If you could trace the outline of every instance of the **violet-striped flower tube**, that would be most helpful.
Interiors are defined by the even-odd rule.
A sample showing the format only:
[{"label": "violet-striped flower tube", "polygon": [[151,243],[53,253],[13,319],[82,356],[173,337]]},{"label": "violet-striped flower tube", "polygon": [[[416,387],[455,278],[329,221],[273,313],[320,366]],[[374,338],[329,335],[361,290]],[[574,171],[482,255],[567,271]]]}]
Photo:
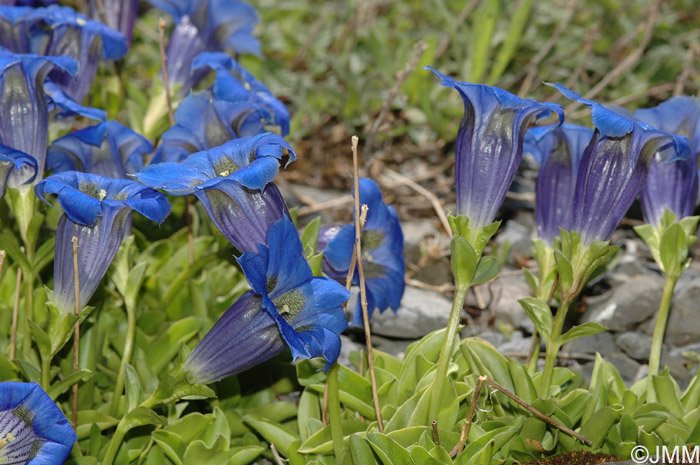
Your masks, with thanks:
[{"label": "violet-striped flower tube", "polygon": [[593,135],[594,130],[585,127],[567,124],[535,127],[529,130],[526,134],[524,142],[526,151],[530,152],[540,164],[540,169],[536,184],[536,219],[538,235],[545,243],[551,247],[555,238],[559,236],[559,228],[570,230],[573,207],[573,201],[579,167],[583,154]]},{"label": "violet-striped flower tube", "polygon": [[42,465],[63,464],[68,457],[77,438],[72,426],[49,395],[36,383],[0,382],[0,464]]},{"label": "violet-striped flower tube", "polygon": [[78,301],[81,309],[85,307],[97,288],[117,252],[126,233],[133,209],[155,222],[162,223],[171,210],[166,196],[137,182],[72,171],[68,171],[48,177],[35,186],[35,194],[48,204],[47,195],[54,194],[64,211],[57,226],[54,265],[54,303],[62,314],[73,312],[75,296],[72,237],[78,237],[78,259],[80,294]]},{"label": "violet-striped flower tube", "polygon": [[662,160],[669,157],[660,151],[655,154],[649,167],[649,172],[639,197],[645,222],[659,228],[661,219],[667,207],[678,220],[692,215],[698,197],[698,170],[697,161],[700,154],[700,98],[676,97],[661,103],[658,107],[636,110],[634,117],[658,129],[687,137],[690,139],[691,153],[687,159],[664,164]]},{"label": "violet-striped flower tube", "polygon": [[37,166],[36,179],[42,179],[45,165],[48,134],[48,107],[46,94],[44,88],[44,82],[51,69],[70,75],[77,73],[77,63],[69,57],[52,57],[29,54],[16,54],[0,48],[0,144],[25,153],[33,157],[36,161]]},{"label": "violet-striped flower tube", "polygon": [[574,196],[571,230],[579,234],[583,245],[588,246],[597,241],[608,241],[645,183],[648,170],[656,152],[661,151],[665,160],[688,159],[690,151],[687,138],[657,129],[632,117],[621,110],[614,110],[596,102],[582,98],[576,93],[559,84],[553,85],[568,98],[584,104],[590,108],[595,132],[581,159]]},{"label": "violet-striped flower tube", "polygon": [[32,182],[35,178],[37,170],[37,163],[34,158],[22,152],[18,151],[6,146],[0,145],[0,199],[5,191],[6,187],[14,188]]},{"label": "violet-striped flower tube", "polygon": [[457,135],[456,146],[456,170],[457,214],[468,218],[470,229],[479,230],[493,222],[515,175],[523,154],[523,142],[526,130],[538,120],[549,116],[554,112],[558,114],[560,124],[564,118],[563,110],[559,105],[520,98],[500,88],[484,85],[459,82],[438,72],[431,67],[427,67],[440,78],[443,86],[455,88],[460,94],[464,102],[464,115]]},{"label": "violet-striped flower tube", "polygon": [[181,163],[166,162],[149,165],[136,175],[139,181],[151,187],[164,190],[172,195],[183,195],[194,194],[205,208],[212,222],[233,246],[241,252],[256,252],[258,244],[264,244],[267,232],[271,224],[283,216],[290,216],[278,188],[272,183],[284,158],[289,163],[296,159],[296,155],[289,145],[281,136],[267,133],[257,136],[235,139],[220,146],[192,154]]},{"label": "violet-striped flower tube", "polygon": [[329,278],[313,276],[296,229],[289,218],[282,217],[270,226],[264,244],[259,244],[255,252],[247,251],[238,260],[252,288],[229,308],[191,353],[184,366],[191,382],[201,384],[213,382],[243,371],[273,357],[289,345],[293,358],[325,357],[327,369],[336,361],[340,353],[340,333],[348,327],[342,305],[349,298],[349,293],[343,286]]},{"label": "violet-striped flower tube", "polygon": [[152,150],[152,144],[141,135],[115,121],[108,121],[76,131],[70,133],[54,141],[48,150],[47,159],[47,165],[55,173],[67,171],[79,171],[114,178],[128,179],[127,175],[138,172],[144,167],[145,161]]},{"label": "violet-striped flower tube", "polygon": [[134,26],[138,11],[139,1],[137,0],[89,0],[90,16],[93,20],[105,23],[110,28],[120,32],[125,36],[127,42],[127,46],[131,46]]}]

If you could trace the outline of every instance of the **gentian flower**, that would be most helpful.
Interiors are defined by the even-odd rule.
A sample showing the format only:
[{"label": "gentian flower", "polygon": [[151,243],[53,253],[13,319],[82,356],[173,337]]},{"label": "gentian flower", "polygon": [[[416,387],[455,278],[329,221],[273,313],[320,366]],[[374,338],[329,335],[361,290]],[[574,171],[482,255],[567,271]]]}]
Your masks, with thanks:
[{"label": "gentian flower", "polygon": [[19,150],[33,157],[37,163],[36,179],[42,179],[45,164],[48,133],[48,106],[44,86],[44,82],[49,72],[54,69],[72,76],[77,72],[77,63],[69,57],[48,57],[31,54],[15,54],[0,50],[0,144]]},{"label": "gentian flower", "polygon": [[181,101],[175,114],[176,124],[163,134],[162,143],[157,150],[151,163],[158,163],[164,161],[181,161],[192,153],[215,147],[236,138],[251,136],[270,131],[280,133],[283,137],[289,133],[289,114],[285,106],[270,93],[268,89],[235,61],[224,53],[212,53],[206,52],[199,55],[192,64],[196,72],[212,69],[216,71],[216,78],[210,89],[189,94]]},{"label": "gentian flower", "polygon": [[659,227],[666,208],[672,211],[677,220],[692,215],[698,195],[698,173],[697,160],[700,153],[700,98],[675,97],[653,108],[636,110],[634,117],[658,129],[688,137],[691,144],[691,153],[687,159],[669,163],[660,162],[667,157],[662,153],[655,154],[649,167],[649,172],[640,195],[643,216],[646,223]]},{"label": "gentian flower", "polygon": [[6,186],[13,188],[32,182],[36,176],[37,168],[37,163],[35,159],[25,153],[18,151],[6,146],[0,145],[0,198],[3,196]]},{"label": "gentian flower", "polygon": [[[90,10],[90,16],[93,20],[104,23],[111,28],[122,33],[126,39],[127,46],[130,46],[132,39],[134,26],[138,11],[139,0],[90,0],[89,4]],[[99,10],[102,5],[103,11]]]},{"label": "gentian flower", "polygon": [[149,0],[151,4],[172,16],[178,24],[174,30],[167,49],[168,74],[174,86],[183,85],[181,92],[186,92],[198,79],[190,79],[191,62],[198,53],[205,50],[214,51],[231,50],[236,53],[260,55],[260,42],[251,35],[259,19],[254,7],[242,1],[226,0]]},{"label": "gentian flower", "polygon": [[107,118],[107,112],[103,110],[91,107],[87,107],[79,104],[64,93],[56,84],[49,80],[44,82],[44,89],[48,98],[49,104],[49,108],[52,118],[68,118],[80,116],[98,121],[105,121]]},{"label": "gentian flower", "polygon": [[314,277],[304,255],[297,231],[289,218],[282,217],[269,227],[265,245],[259,244],[256,252],[246,252],[238,260],[252,288],[229,309],[195,348],[183,366],[189,374],[190,381],[202,384],[213,382],[243,371],[268,359],[281,352],[288,345],[295,359],[322,356],[327,360],[326,369],[336,361],[340,351],[339,334],[348,327],[342,307],[350,295],[343,286],[328,278]]},{"label": "gentian flower", "polygon": [[538,236],[551,246],[555,237],[559,237],[559,228],[570,230],[573,207],[573,201],[579,166],[583,154],[593,135],[594,131],[585,127],[566,124],[535,127],[531,129],[526,133],[524,141],[525,151],[530,152],[540,164],[540,170],[536,185],[536,217]]},{"label": "gentian flower", "polygon": [[[362,234],[362,261],[366,284],[368,311],[369,318],[377,307],[381,313],[390,306],[394,312],[398,311],[405,286],[404,276],[405,268],[403,253],[404,246],[402,229],[395,209],[383,202],[381,191],[375,182],[366,178],[360,178],[360,203],[368,206],[367,218]],[[348,273],[354,249],[355,237],[355,225],[351,223],[340,228],[324,229],[323,234],[319,234],[319,249],[324,252],[323,269],[326,274],[344,283]],[[362,326],[363,322],[360,299],[357,300],[352,323],[355,326]],[[353,284],[359,286],[359,272],[355,270]]]},{"label": "gentian flower", "polygon": [[427,67],[440,78],[443,86],[455,88],[461,94],[465,107],[465,111],[458,133],[456,143],[456,171],[457,211],[459,216],[466,216],[469,220],[469,227],[478,231],[493,222],[519,166],[523,152],[523,140],[527,129],[536,121],[550,116],[553,110],[558,114],[560,125],[564,118],[563,110],[559,105],[520,98],[508,92],[496,87],[456,81],[438,72],[431,67]]},{"label": "gentian flower", "polygon": [[170,205],[164,195],[137,182],[72,171],[68,171],[48,177],[35,186],[35,192],[38,197],[48,203],[47,194],[55,194],[64,211],[57,226],[54,266],[54,303],[62,313],[74,312],[74,293],[72,237],[78,237],[79,282],[80,286],[79,306],[83,309],[96,290],[114,257],[126,233],[133,209],[155,222],[162,223],[170,211]]},{"label": "gentian flower", "polygon": [[656,129],[648,124],[636,120],[630,115],[620,110],[614,110],[593,101],[581,98],[578,94],[559,84],[553,85],[568,98],[587,105],[591,110],[592,120],[596,130],[581,159],[573,201],[573,215],[570,229],[580,234],[582,243],[587,246],[597,241],[608,241],[616,228],[644,185],[649,167],[656,152],[661,150],[665,160],[686,159],[690,152],[687,138]]},{"label": "gentian flower", "polygon": [[279,191],[272,181],[276,176],[283,157],[288,156],[287,164],[295,160],[296,155],[287,142],[280,136],[267,133],[252,137],[235,139],[223,145],[192,154],[181,163],[167,162],[149,165],[135,176],[142,183],[175,195],[194,194],[205,208],[211,220],[228,241],[241,252],[257,250],[257,244],[263,244],[270,225],[281,217],[289,214]]},{"label": "gentian flower", "polygon": [[0,464],[21,464],[32,465],[64,463],[70,454],[77,437],[71,425],[56,404],[37,383],[1,382],[0,387]]},{"label": "gentian flower", "polygon": [[47,157],[47,166],[57,173],[65,171],[80,171],[113,178],[122,178],[127,179],[127,174],[139,172],[145,164],[146,158],[152,150],[152,144],[141,135],[115,121],[110,121],[69,133],[63,137],[58,139],[49,147]]},{"label": "gentian flower", "polygon": [[26,53],[30,52],[45,56],[57,56],[66,55],[78,61],[81,71],[74,78],[52,72],[49,77],[70,97],[78,102],[83,101],[96,74],[100,58],[112,60],[120,58],[128,51],[125,36],[100,22],[91,20],[68,7],[53,5],[45,8],[0,7],[0,18],[3,24],[0,44],[16,52]]}]

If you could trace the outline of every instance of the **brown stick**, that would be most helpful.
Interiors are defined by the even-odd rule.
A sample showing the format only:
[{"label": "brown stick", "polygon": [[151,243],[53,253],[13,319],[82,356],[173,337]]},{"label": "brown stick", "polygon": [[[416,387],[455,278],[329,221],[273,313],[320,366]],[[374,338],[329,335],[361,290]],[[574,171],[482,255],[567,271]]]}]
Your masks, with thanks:
[{"label": "brown stick", "polygon": [[[79,281],[78,256],[78,237],[72,236],[73,254],[74,282],[74,315],[77,317],[74,325],[73,370],[75,373],[79,368],[79,340],[80,336],[79,323],[79,315],[80,311],[79,300],[79,292],[80,288]],[[73,386],[72,399],[72,421],[74,429],[77,430],[78,424],[77,418],[78,402],[78,383],[76,382]]]},{"label": "brown stick", "polygon": [[444,212],[443,208],[437,196],[412,180],[404,176],[393,170],[386,168],[385,171],[387,175],[396,181],[407,186],[425,197],[429,200],[441,222],[443,228],[450,238],[452,234],[448,219]]},{"label": "brown stick", "polygon": [[695,57],[698,52],[698,46],[697,42],[693,42],[687,51],[684,63],[684,67],[682,72],[678,78],[675,85],[673,96],[680,96],[683,92],[686,82],[689,76],[692,69],[693,62]]},{"label": "brown stick", "polygon": [[[360,215],[359,166],[358,153],[358,144],[359,140],[357,136],[352,136],[352,146],[354,177],[355,219],[355,245],[358,269],[360,285],[360,295],[364,329],[366,339],[368,360],[368,365],[372,389],[373,401],[378,424],[379,431],[384,433],[384,427],[382,419],[378,396],[371,340],[371,333],[368,314],[367,303],[366,286],[362,258]],[[363,209],[367,209],[366,205],[363,205]]]},{"label": "brown stick", "polygon": [[14,360],[16,353],[16,346],[17,332],[18,322],[19,300],[20,293],[21,289],[22,279],[22,270],[19,266],[17,269],[17,276],[14,302],[12,318],[11,340],[10,345],[10,359]]},{"label": "brown stick", "polygon": [[275,446],[271,442],[270,447],[271,451],[274,457],[277,464],[280,465],[284,465],[284,461],[279,454]]},{"label": "brown stick", "polygon": [[0,277],[2,276],[2,272],[4,261],[6,256],[6,252],[4,250],[0,250]]},{"label": "brown stick", "polygon": [[175,121],[169,85],[169,80],[167,68],[167,58],[165,46],[165,32],[166,24],[164,18],[159,18],[159,43],[161,63],[163,78],[163,82],[168,108],[169,121],[171,126],[175,126]]},{"label": "brown stick", "polygon": [[435,420],[434,419],[431,423],[433,438],[435,444],[439,446],[440,444],[439,434],[437,426],[437,421]]},{"label": "brown stick", "polygon": [[372,151],[374,144],[374,140],[379,128],[399,91],[400,87],[410,74],[415,68],[420,58],[428,47],[424,42],[420,41],[414,46],[414,54],[410,61],[406,64],[405,68],[397,75],[397,79],[394,85],[390,91],[382,106],[379,114],[373,123],[368,132],[365,145],[363,152],[366,160],[372,156]]},{"label": "brown stick", "polygon": [[523,400],[518,397],[496,382],[486,376],[480,376],[472,403],[468,414],[467,421],[460,437],[460,441],[450,453],[453,456],[460,452],[466,442],[471,425],[480,391],[483,383],[486,383],[503,393],[509,398],[520,405],[526,410],[535,416],[588,445],[593,445],[590,440],[567,427],[536,409]]}]

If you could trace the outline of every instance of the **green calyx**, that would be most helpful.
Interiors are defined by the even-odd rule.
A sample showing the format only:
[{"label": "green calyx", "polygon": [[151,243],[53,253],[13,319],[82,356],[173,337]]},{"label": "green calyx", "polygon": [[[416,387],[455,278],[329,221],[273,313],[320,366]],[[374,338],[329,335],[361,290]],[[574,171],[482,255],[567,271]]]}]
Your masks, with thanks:
[{"label": "green calyx", "polygon": [[453,235],[451,242],[451,263],[456,286],[459,289],[485,282],[493,278],[499,272],[499,264],[494,257],[481,257],[488,242],[498,229],[500,225],[500,221],[492,223],[482,228],[476,229],[470,227],[468,218],[464,216],[457,216],[447,215]]},{"label": "green calyx", "polygon": [[572,301],[575,297],[579,295],[585,285],[594,275],[600,269],[608,263],[620,247],[610,245],[609,241],[596,241],[589,245],[582,244],[580,235],[574,231],[568,232],[560,228],[560,238],[555,239],[554,250],[554,256],[559,277],[559,283],[562,300]]},{"label": "green calyx", "polygon": [[677,278],[689,266],[691,259],[688,255],[689,248],[698,239],[694,234],[697,228],[700,216],[691,216],[676,220],[674,214],[667,208],[657,227],[647,224],[634,227],[635,232],[642,238],[649,248],[656,262],[665,275]]}]

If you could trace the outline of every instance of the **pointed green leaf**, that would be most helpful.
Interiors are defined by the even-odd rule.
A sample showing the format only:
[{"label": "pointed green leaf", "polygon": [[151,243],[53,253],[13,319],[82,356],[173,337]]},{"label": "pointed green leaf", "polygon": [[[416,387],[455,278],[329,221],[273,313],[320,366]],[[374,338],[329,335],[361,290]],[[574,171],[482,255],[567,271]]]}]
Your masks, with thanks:
[{"label": "pointed green leaf", "polygon": [[544,339],[548,340],[550,337],[553,323],[552,312],[549,306],[540,300],[532,297],[527,297],[518,301],[528,316],[533,322],[539,333],[543,335]]},{"label": "pointed green leaf", "polygon": [[472,286],[488,282],[496,276],[500,270],[500,265],[497,259],[492,256],[484,256],[479,262],[475,275],[471,282]]},{"label": "pointed green leaf", "polygon": [[574,327],[561,336],[560,340],[562,344],[573,340],[582,337],[594,335],[607,330],[608,328],[598,323],[592,322],[587,322],[580,325]]},{"label": "pointed green leaf", "polygon": [[46,391],[52,399],[56,399],[60,395],[72,386],[73,384],[90,379],[94,374],[91,370],[85,369],[80,369],[75,371],[60,381],[53,383]]}]

